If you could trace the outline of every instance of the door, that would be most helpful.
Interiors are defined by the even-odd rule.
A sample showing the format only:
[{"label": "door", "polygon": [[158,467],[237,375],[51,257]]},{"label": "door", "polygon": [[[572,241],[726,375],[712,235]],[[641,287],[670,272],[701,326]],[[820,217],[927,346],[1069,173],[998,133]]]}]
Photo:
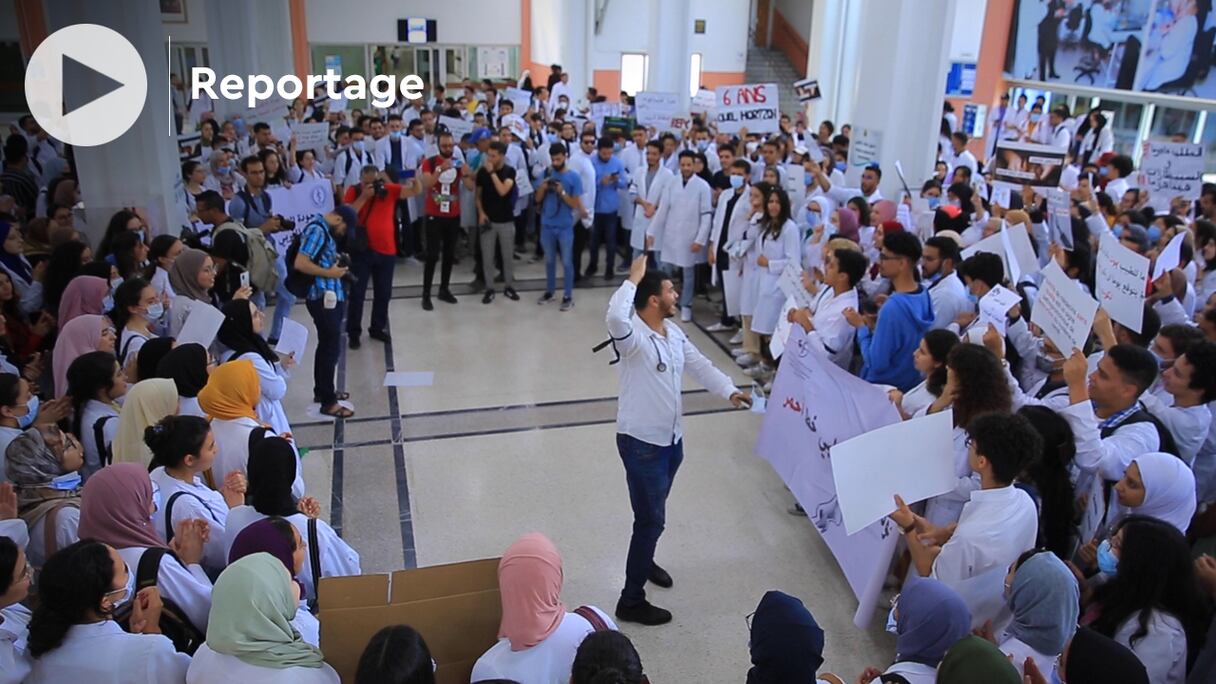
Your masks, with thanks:
[{"label": "door", "polygon": [[758,0],[757,5],[757,14],[755,27],[754,41],[756,46],[762,48],[767,48],[769,43],[769,29],[771,9],[770,0]]}]

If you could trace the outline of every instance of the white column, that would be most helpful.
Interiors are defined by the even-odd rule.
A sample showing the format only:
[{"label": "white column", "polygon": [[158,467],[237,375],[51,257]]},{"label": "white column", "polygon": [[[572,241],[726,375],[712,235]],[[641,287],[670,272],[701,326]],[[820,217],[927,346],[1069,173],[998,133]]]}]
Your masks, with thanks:
[{"label": "white column", "polygon": [[692,30],[691,21],[690,0],[651,0],[651,22],[649,36],[647,90],[679,93],[682,102],[687,102],[690,78],[690,61],[689,36]]},{"label": "white column", "polygon": [[[143,59],[148,83],[144,109],[131,129],[113,141],[101,146],[74,148],[75,169],[79,178],[90,240],[94,246],[98,243],[111,216],[122,207],[136,207],[146,210],[153,234],[168,232],[177,234],[186,217],[176,204],[175,188],[180,182],[180,165],[171,114],[164,36],[157,0],[56,0],[47,16],[48,31],[53,32],[70,24],[91,23],[111,28],[131,42]],[[90,88],[88,83],[76,92],[64,92],[70,105],[75,97],[87,102]]]},{"label": "white column", "polygon": [[[866,38],[865,49],[860,52],[851,88],[852,94],[851,120],[854,145],[864,129],[876,133],[880,141],[878,159],[883,171],[881,190],[885,197],[896,198],[901,189],[894,165],[897,160],[901,162],[910,187],[917,185],[931,174],[936,154],[953,17],[952,0],[866,0],[865,11],[854,35]],[[860,175],[850,152],[850,181]]]},{"label": "white column", "polygon": [[826,119],[832,121],[838,128],[845,123],[850,123],[858,55],[863,41],[859,28],[861,22],[863,6],[858,0],[814,0],[807,64],[807,76],[818,80],[823,97],[807,105],[808,121],[812,130],[816,130],[819,122]]},{"label": "white column", "polygon": [[594,0],[564,0],[563,5],[563,38],[560,63],[564,71],[569,73],[570,101],[572,105],[577,102],[586,100],[586,88],[592,84],[591,64],[589,59],[594,21],[594,10],[588,6]]},{"label": "white column", "polygon": [[[245,78],[252,74],[262,74],[277,80],[284,75],[294,73],[289,0],[207,0],[204,4],[208,30],[207,42],[211,66],[219,77],[228,74],[237,74]],[[248,109],[243,102],[220,99],[215,102],[217,116],[225,117]]]}]

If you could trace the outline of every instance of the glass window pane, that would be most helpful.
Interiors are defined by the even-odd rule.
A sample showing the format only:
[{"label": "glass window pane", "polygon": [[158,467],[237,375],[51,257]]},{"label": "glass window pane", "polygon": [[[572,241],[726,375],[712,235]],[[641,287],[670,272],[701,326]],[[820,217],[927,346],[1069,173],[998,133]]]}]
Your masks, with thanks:
[{"label": "glass window pane", "polygon": [[1187,142],[1192,141],[1199,112],[1190,110],[1182,110],[1158,106],[1155,111],[1150,134],[1150,139],[1177,142]]},{"label": "glass window pane", "polygon": [[691,55],[689,89],[690,98],[696,95],[700,87],[701,80],[702,58],[701,53],[694,53]]},{"label": "glass window pane", "polygon": [[644,89],[645,75],[645,56],[637,53],[623,53],[621,57],[621,89],[632,97]]},{"label": "glass window pane", "polygon": [[[335,60],[342,75],[347,76],[355,74],[367,77],[368,73],[367,63],[368,53],[367,46],[357,45],[314,45],[310,48],[314,73],[325,74],[327,58]],[[348,104],[348,110],[353,108],[364,109],[368,106],[368,100],[351,100]]]}]

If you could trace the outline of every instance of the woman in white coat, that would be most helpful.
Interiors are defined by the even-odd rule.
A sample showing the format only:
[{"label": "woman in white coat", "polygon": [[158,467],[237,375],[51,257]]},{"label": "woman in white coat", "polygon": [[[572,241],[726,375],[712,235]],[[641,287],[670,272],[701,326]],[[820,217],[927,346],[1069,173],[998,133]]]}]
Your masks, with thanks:
[{"label": "woman in white coat", "polygon": [[634,222],[630,237],[630,243],[634,259],[643,252],[652,249],[647,244],[648,229],[652,223],[661,224],[665,222],[668,204],[668,194],[671,186],[675,181],[674,175],[660,163],[661,153],[661,144],[656,141],[649,141],[645,148],[645,164],[637,168],[629,188],[629,195],[634,207]]},{"label": "woman in white coat", "polygon": [[705,263],[712,213],[712,192],[708,183],[693,173],[696,154],[687,150],[680,153],[680,175],[671,186],[669,206],[665,222],[651,222],[647,235],[653,235],[660,261],[672,276],[677,268],[682,270],[682,289],[680,299],[682,321],[688,322],[692,320],[692,302],[695,284],[694,268],[699,264]]},{"label": "woman in white coat", "polygon": [[751,328],[756,306],[758,289],[756,282],[759,275],[759,268],[756,264],[758,236],[765,203],[765,190],[772,187],[764,183],[757,185],[750,185],[749,192],[748,223],[742,239],[735,244],[732,254],[739,262],[738,271],[741,281],[739,307],[743,337],[743,345],[738,349],[731,352],[739,365],[747,368],[760,363],[761,355],[760,338]]},{"label": "woman in white coat", "polygon": [[271,348],[263,336],[265,321],[264,312],[248,300],[233,300],[223,306],[224,321],[218,332],[217,339],[228,350],[222,360],[243,359],[252,362],[260,380],[260,396],[257,407],[257,414],[260,421],[269,425],[280,435],[291,435],[291,428],[280,400],[286,396],[290,377],[289,369],[296,361],[290,356],[281,359]]},{"label": "woman in white coat", "polygon": [[1159,43],[1155,45],[1150,40],[1139,75],[1140,84],[1137,89],[1148,92],[1156,91],[1164,85],[1182,77],[1185,73],[1190,63],[1195,38],[1199,30],[1197,15],[1198,11],[1198,4],[1196,0],[1170,0],[1168,4],[1173,16],[1172,20],[1163,26],[1158,23],[1154,28],[1160,32]]},{"label": "woman in white coat", "polygon": [[765,197],[765,217],[758,225],[759,232],[753,245],[754,261],[758,275],[753,281],[756,288],[755,308],[751,322],[751,330],[765,338],[773,334],[786,296],[780,289],[779,280],[788,263],[801,268],[801,241],[798,227],[792,219],[788,194],[782,188],[771,188]]},{"label": "woman in white coat", "polygon": [[[747,172],[741,167],[733,167],[728,171],[732,188],[730,192],[724,192],[720,195],[714,215],[707,257],[711,266],[717,267],[719,252],[728,253],[732,247],[744,239],[751,218],[749,188],[747,184]],[[728,262],[720,269],[727,317],[734,318],[740,315],[740,300],[742,284],[741,273],[742,258],[727,255]],[[726,216],[729,208],[729,222]]]}]

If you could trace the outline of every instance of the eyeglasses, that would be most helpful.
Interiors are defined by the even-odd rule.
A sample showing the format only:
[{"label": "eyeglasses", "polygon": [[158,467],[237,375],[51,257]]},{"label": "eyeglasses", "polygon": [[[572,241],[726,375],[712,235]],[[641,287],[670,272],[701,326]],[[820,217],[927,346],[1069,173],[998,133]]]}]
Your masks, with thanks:
[{"label": "eyeglasses", "polygon": [[748,629],[749,633],[751,632],[752,628],[752,623],[754,616],[757,613],[754,611],[745,616],[745,623]]},{"label": "eyeglasses", "polygon": [[32,565],[27,561],[21,574],[16,581],[32,581],[34,574],[34,569]]},{"label": "eyeglasses", "polygon": [[107,592],[103,596],[103,598],[117,595],[117,598],[113,599],[114,604],[121,604],[129,597],[129,590],[125,585],[124,587]]}]

